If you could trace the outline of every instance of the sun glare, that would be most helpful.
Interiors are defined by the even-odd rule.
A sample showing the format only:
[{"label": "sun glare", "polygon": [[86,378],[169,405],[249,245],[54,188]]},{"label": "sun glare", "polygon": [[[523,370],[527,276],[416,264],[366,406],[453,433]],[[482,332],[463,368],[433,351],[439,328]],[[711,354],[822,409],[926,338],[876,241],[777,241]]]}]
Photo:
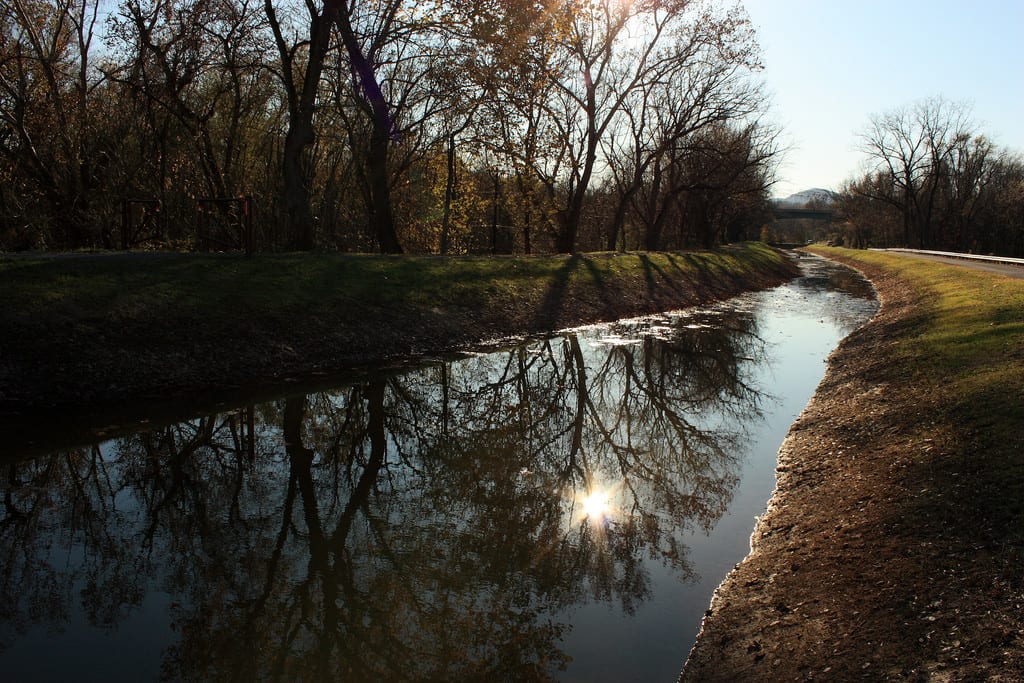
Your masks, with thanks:
[{"label": "sun glare", "polygon": [[587,476],[588,483],[580,489],[569,492],[570,499],[572,503],[571,518],[574,523],[586,521],[600,528],[605,528],[614,523],[616,518],[621,512],[619,500],[619,495],[622,489],[622,482],[615,482],[610,485],[598,483],[598,479],[592,476]]},{"label": "sun glare", "polygon": [[610,511],[608,493],[603,491],[595,491],[584,497],[581,502],[583,510],[584,516],[596,521],[602,519],[608,515]]}]

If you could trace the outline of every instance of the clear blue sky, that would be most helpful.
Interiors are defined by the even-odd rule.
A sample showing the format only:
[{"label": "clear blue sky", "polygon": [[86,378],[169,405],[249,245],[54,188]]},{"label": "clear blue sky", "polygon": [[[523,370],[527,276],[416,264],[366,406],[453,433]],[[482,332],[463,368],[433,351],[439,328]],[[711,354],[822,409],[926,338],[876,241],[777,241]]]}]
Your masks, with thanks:
[{"label": "clear blue sky", "polygon": [[1024,154],[1024,0],[745,0],[744,5],[757,31],[765,68],[761,75],[773,100],[773,120],[784,128],[783,143],[790,148],[780,168],[774,195],[782,196],[813,187],[838,189],[839,183],[861,170],[864,156],[857,149],[857,133],[866,127],[870,114],[885,112],[936,95],[969,104],[979,131],[1003,146]]}]

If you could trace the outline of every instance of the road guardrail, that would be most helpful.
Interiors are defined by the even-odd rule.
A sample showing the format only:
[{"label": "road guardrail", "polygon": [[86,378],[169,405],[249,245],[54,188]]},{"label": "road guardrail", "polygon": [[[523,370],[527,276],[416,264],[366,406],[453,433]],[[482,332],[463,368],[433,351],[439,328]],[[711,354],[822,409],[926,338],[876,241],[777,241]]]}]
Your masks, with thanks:
[{"label": "road guardrail", "polygon": [[874,249],[872,250],[884,251],[912,253],[962,259],[1000,263],[1024,266],[1024,258],[1001,257],[954,252],[900,248],[890,248],[886,249]]}]

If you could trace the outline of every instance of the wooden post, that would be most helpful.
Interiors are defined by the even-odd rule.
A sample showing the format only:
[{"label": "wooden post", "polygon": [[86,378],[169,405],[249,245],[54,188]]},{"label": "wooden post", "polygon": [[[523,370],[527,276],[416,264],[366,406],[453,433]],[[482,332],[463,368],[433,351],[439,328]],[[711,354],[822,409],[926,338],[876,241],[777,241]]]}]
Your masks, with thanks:
[{"label": "wooden post", "polygon": [[243,226],[246,257],[252,257],[254,250],[253,210],[252,203],[252,195],[246,195],[243,199]]},{"label": "wooden post", "polygon": [[126,199],[122,199],[122,217],[121,240],[121,244],[122,250],[127,251],[129,247],[130,215],[129,201]]},{"label": "wooden post", "polygon": [[491,250],[492,254],[497,254],[498,249],[497,244],[497,236],[499,212],[500,186],[500,175],[497,168],[494,173],[494,184],[492,210],[491,235]]}]

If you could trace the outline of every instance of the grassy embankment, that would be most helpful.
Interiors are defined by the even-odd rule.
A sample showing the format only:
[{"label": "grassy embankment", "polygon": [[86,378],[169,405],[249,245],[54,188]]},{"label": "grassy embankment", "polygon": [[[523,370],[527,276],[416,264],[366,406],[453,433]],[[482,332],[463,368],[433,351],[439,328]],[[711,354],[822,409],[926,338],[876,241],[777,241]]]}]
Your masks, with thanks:
[{"label": "grassy embankment", "polygon": [[894,272],[919,292],[923,306],[897,345],[898,365],[907,373],[900,379],[917,386],[922,394],[937,397],[939,410],[919,424],[921,441],[951,444],[955,451],[941,458],[942,448],[923,449],[920,455],[937,476],[946,476],[948,485],[934,488],[935,498],[921,501],[919,511],[933,518],[940,516],[961,526],[972,514],[984,522],[975,541],[990,533],[1013,548],[1018,561],[1024,561],[1024,280],[883,253],[820,248],[813,251],[851,263],[879,267]]},{"label": "grassy embankment", "polygon": [[193,395],[325,375],[365,364],[418,355],[442,353],[496,339],[540,333],[568,326],[695,304],[776,283],[792,275],[787,259],[762,245],[749,244],[704,253],[555,256],[547,257],[398,257],[311,254],[261,255],[251,259],[232,256],[139,253],[0,258],[0,413],[36,411]]},{"label": "grassy embankment", "polygon": [[910,447],[905,454],[913,464],[903,469],[903,488],[910,494],[894,512],[901,528],[913,530],[914,548],[905,548],[904,564],[893,562],[892,570],[907,567],[906,581],[921,583],[908,587],[908,594],[934,611],[923,621],[933,629],[922,633],[915,644],[925,650],[934,646],[934,667],[985,677],[997,670],[1005,674],[1024,666],[1019,645],[1024,639],[1021,599],[1024,595],[1024,280],[878,252],[814,249],[858,267],[893,272],[915,290],[920,302],[915,314],[896,335],[895,357],[883,364],[889,374],[876,380],[904,386],[910,394],[904,410]]}]

